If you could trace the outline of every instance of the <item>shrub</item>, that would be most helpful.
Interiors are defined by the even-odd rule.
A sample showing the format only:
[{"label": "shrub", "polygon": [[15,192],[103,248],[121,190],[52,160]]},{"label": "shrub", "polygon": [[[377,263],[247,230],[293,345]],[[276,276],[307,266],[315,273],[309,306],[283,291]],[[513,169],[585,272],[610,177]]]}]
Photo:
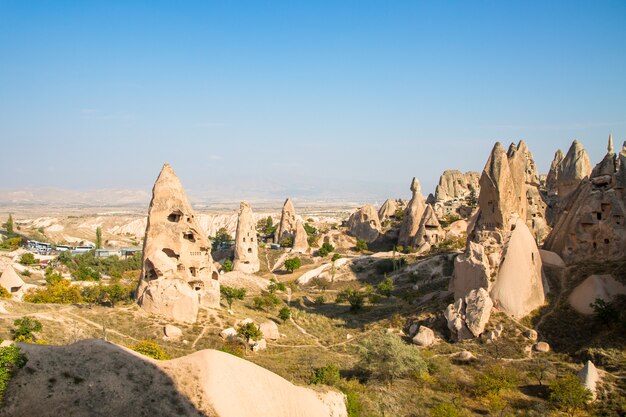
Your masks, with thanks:
[{"label": "shrub", "polygon": [[592,307],[594,314],[594,318],[599,322],[605,325],[610,325],[615,322],[619,321],[619,312],[611,302],[608,302],[600,298],[596,298],[594,302],[589,305]]},{"label": "shrub", "polygon": [[105,258],[96,258],[94,251],[84,253],[73,256],[68,252],[62,252],[57,259],[63,264],[68,267],[73,278],[77,280],[99,280],[101,275],[107,275],[116,278],[121,278],[126,272],[140,270],[141,268],[142,256],[142,252],[136,252],[133,256],[123,259],[116,256],[112,256]]},{"label": "shrub", "polygon": [[286,236],[281,239],[280,238],[279,245],[282,247],[292,247],[293,245],[293,237],[289,236]]},{"label": "shrub", "polygon": [[272,278],[269,285],[268,286],[267,291],[272,294],[276,293],[278,291],[282,291],[282,292],[286,291],[286,285],[283,283],[278,281],[273,278]]},{"label": "shrub", "polygon": [[288,272],[293,273],[293,272],[301,267],[301,259],[298,257],[297,257],[286,260],[284,263],[285,268]]},{"label": "shrub", "polygon": [[281,320],[286,321],[290,319],[291,315],[291,310],[289,309],[290,308],[285,306],[279,311],[278,316]]},{"label": "shrub", "polygon": [[592,394],[578,379],[575,374],[566,374],[566,375],[553,381],[549,386],[550,390],[549,398],[551,403],[558,408],[571,416],[574,416],[577,410],[585,406],[586,403],[592,399]]},{"label": "shrub", "polygon": [[366,241],[364,240],[358,239],[360,240],[357,240],[355,247],[357,251],[362,252],[368,250],[368,246]]},{"label": "shrub", "polygon": [[15,373],[17,369],[22,368],[27,363],[27,359],[17,346],[13,345],[0,348],[0,408],[4,400],[4,396],[10,380]]},{"label": "shrub", "polygon": [[360,310],[364,306],[366,294],[360,291],[352,289],[347,289],[338,293],[336,297],[336,303],[340,303],[347,302],[350,304],[350,310],[354,312]]},{"label": "shrub", "polygon": [[326,278],[322,277],[315,277],[309,281],[309,285],[313,287],[316,287],[323,291],[326,291],[330,285],[330,283]]},{"label": "shrub", "polygon": [[327,242],[326,242],[318,249],[317,254],[319,256],[324,257],[326,256],[335,250],[334,246],[331,244]]},{"label": "shrub", "polygon": [[383,281],[378,284],[377,289],[380,294],[387,297],[391,296],[394,286],[393,280],[385,275],[385,277]]},{"label": "shrub", "polygon": [[393,272],[401,268],[405,263],[405,261],[402,257],[397,259],[382,259],[378,261],[374,264],[375,271],[379,274],[384,274]]},{"label": "shrub", "polygon": [[274,307],[280,304],[280,299],[274,294],[270,293],[266,291],[263,291],[260,296],[255,297],[253,300],[253,306],[255,309],[264,310]]},{"label": "shrub", "polygon": [[21,246],[23,242],[21,237],[14,237],[12,238],[8,238],[3,241],[0,245],[0,250],[11,251],[15,250],[16,249]]},{"label": "shrub", "polygon": [[50,267],[48,267],[45,271],[44,275],[46,283],[50,285],[58,282],[64,280],[64,279],[61,274],[60,274]]},{"label": "shrub", "polygon": [[332,262],[336,262],[335,261],[342,258],[343,257],[342,255],[338,253],[334,253],[331,259]]},{"label": "shrub", "polygon": [[133,350],[151,358],[159,360],[168,360],[169,357],[156,342],[145,340],[138,343],[132,347],[132,351]]},{"label": "shrub", "polygon": [[325,297],[323,295],[319,295],[321,296],[316,297],[314,301],[315,304],[319,306],[324,304],[326,301]]},{"label": "shrub", "polygon": [[330,386],[335,386],[339,383],[340,379],[340,371],[338,367],[332,364],[330,364],[324,367],[316,369],[313,374],[310,381],[311,384],[324,384]]},{"label": "shrub", "polygon": [[35,258],[34,254],[30,253],[24,253],[21,257],[19,261],[20,264],[25,265],[32,265],[38,262]]},{"label": "shrub", "polygon": [[221,245],[229,243],[233,240],[232,236],[229,234],[226,228],[222,227],[216,233],[215,239],[214,237],[213,240],[213,246],[215,249],[219,249]]},{"label": "shrub", "polygon": [[4,288],[5,287],[0,286],[0,298],[11,298],[12,296],[9,292],[9,291]]},{"label": "shrub", "polygon": [[476,378],[476,382],[474,388],[474,393],[479,396],[486,396],[490,394],[498,394],[502,391],[514,387],[518,380],[516,375],[506,368],[502,366],[493,365],[487,368],[486,371],[481,374]]},{"label": "shrub", "polygon": [[236,300],[243,300],[246,294],[246,288],[239,288],[231,287],[224,285],[220,285],[220,291],[222,298],[226,300],[229,309],[232,309],[232,303]]},{"label": "shrub", "polygon": [[31,272],[30,271],[26,269],[26,270],[20,272],[21,275],[24,276],[29,277],[31,276]]},{"label": "shrub", "polygon": [[49,285],[42,289],[31,290],[24,295],[23,300],[32,303],[44,303],[67,304],[76,304],[82,302],[82,298],[80,290],[77,286],[73,286],[69,281],[62,280],[50,285]]},{"label": "shrub", "polygon": [[430,413],[430,417],[461,417],[464,415],[460,409],[453,404],[449,403],[441,403],[431,408]]},{"label": "shrub", "polygon": [[304,223],[304,226],[303,226],[307,234],[307,235],[311,236],[312,235],[316,235],[318,231],[315,227],[312,226],[307,223]]},{"label": "shrub", "polygon": [[383,381],[387,381],[392,382],[394,379],[412,376],[418,376],[427,371],[427,365],[416,347],[405,343],[397,336],[393,334],[380,332],[373,334],[362,341],[359,347],[360,361],[359,359],[358,368],[367,373],[373,378]]},{"label": "shrub", "polygon": [[238,336],[247,341],[256,341],[262,339],[263,335],[259,328],[254,323],[250,322],[239,327],[237,333]]},{"label": "shrub", "polygon": [[225,272],[229,272],[233,271],[233,263],[230,259],[226,259],[228,260],[225,260],[222,266],[222,270]]},{"label": "shrub", "polygon": [[41,331],[43,327],[41,322],[33,318],[29,317],[24,317],[15,320],[13,324],[16,326],[12,331],[15,340],[19,338],[21,339],[17,341],[33,341],[35,338],[33,333]]}]

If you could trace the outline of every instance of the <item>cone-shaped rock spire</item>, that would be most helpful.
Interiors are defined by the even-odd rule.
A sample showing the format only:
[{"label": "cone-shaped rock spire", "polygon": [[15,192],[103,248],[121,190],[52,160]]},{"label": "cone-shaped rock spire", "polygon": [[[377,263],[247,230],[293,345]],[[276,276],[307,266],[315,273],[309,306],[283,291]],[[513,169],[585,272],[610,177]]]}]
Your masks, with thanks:
[{"label": "cone-shaped rock spire", "polygon": [[401,227],[399,232],[398,245],[405,246],[410,246],[417,233],[421,219],[426,208],[425,202],[421,192],[421,187],[417,178],[413,178],[411,185],[412,197],[407,207]]},{"label": "cone-shaped rock spire", "polygon": [[258,244],[254,219],[251,207],[246,201],[241,201],[239,210],[235,240],[233,270],[244,272],[249,274],[253,274],[260,270],[260,264],[258,256]]}]

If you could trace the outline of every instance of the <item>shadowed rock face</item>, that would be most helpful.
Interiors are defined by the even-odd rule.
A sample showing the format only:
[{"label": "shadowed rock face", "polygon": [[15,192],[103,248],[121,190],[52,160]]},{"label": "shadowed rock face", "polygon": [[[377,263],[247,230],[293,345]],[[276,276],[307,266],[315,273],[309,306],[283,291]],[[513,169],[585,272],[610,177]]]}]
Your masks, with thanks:
[{"label": "shadowed rock face", "polygon": [[405,212],[404,218],[399,232],[398,245],[405,246],[410,246],[417,233],[421,219],[426,208],[426,205],[423,197],[421,193],[421,187],[418,179],[414,177],[410,188],[413,194],[411,199]]},{"label": "shadowed rock face", "polygon": [[291,200],[287,198],[283,206],[280,223],[275,236],[275,242],[279,243],[281,239],[288,237],[293,238],[295,232],[296,226],[296,216],[295,209]]},{"label": "shadowed rock face", "polygon": [[[560,255],[566,264],[588,261],[616,260],[626,257],[626,149],[622,149],[619,155],[614,154],[610,140],[608,151],[604,158],[593,170],[584,169],[591,174],[579,181],[574,190],[567,194],[566,200],[561,200],[561,188],[559,188],[559,214],[554,228],[546,240],[544,247]],[[567,155],[581,153],[582,145],[575,141]]]},{"label": "shadowed rock face", "polygon": [[366,242],[370,243],[376,240],[379,236],[381,232],[381,226],[376,209],[370,205],[365,205],[351,215],[348,221],[348,230],[349,234],[359,239],[365,240]]},{"label": "shadowed rock face", "polygon": [[260,264],[258,256],[258,244],[254,219],[251,207],[247,202],[241,202],[239,212],[235,240],[233,270],[239,271],[250,274],[256,273],[260,268]]},{"label": "shadowed rock face", "polygon": [[196,221],[194,212],[179,180],[169,164],[165,164],[153,188],[153,195],[149,210],[144,246],[142,269],[137,295],[138,304],[147,311],[180,321],[196,322],[199,305],[208,307],[219,307],[219,275],[213,265],[210,242]]}]

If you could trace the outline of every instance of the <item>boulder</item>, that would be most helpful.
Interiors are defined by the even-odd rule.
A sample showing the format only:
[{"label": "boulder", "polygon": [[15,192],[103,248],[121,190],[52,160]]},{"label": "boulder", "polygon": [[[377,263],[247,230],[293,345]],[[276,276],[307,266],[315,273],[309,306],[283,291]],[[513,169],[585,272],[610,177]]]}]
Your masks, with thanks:
[{"label": "boulder", "polygon": [[413,323],[409,328],[408,333],[410,337],[414,337],[417,333],[420,327],[420,325],[416,323]]},{"label": "boulder", "polygon": [[234,327],[230,327],[225,329],[220,332],[220,337],[224,339],[232,339],[237,338],[237,331]]},{"label": "boulder", "polygon": [[270,320],[260,324],[259,328],[263,335],[265,339],[276,340],[280,338],[279,330],[277,324],[273,321]]},{"label": "boulder", "polygon": [[597,392],[596,388],[599,381],[600,377],[596,368],[594,364],[589,359],[578,373],[578,378],[583,385],[592,393],[592,398],[594,401],[597,397]]},{"label": "boulder", "polygon": [[365,205],[355,212],[349,217],[347,226],[348,228],[348,233],[352,236],[370,243],[376,240],[379,236],[382,230],[378,214],[374,207],[370,205]]},{"label": "boulder", "polygon": [[538,339],[538,335],[537,331],[533,329],[528,329],[524,334],[525,337],[532,341],[536,341]]},{"label": "boulder", "polygon": [[464,316],[465,314],[465,304],[463,299],[459,298],[455,303],[447,306],[446,310],[444,310],[444,317],[446,318],[448,327],[451,332],[451,338],[455,341],[461,341],[471,339],[474,337],[472,333],[468,328],[465,322]]},{"label": "boulder", "polygon": [[258,255],[258,243],[256,231],[256,223],[254,219],[251,207],[247,202],[242,201],[239,208],[235,240],[233,270],[243,272],[249,274],[253,274],[259,271],[260,267],[260,263]]},{"label": "boulder", "polygon": [[429,328],[425,326],[420,326],[418,331],[416,335],[412,338],[412,342],[417,345],[424,347],[428,347],[434,344],[436,340],[434,332]]},{"label": "boulder", "polygon": [[259,352],[259,351],[267,349],[267,343],[265,339],[260,339],[259,341],[255,341],[251,343],[252,351],[255,352]]},{"label": "boulder", "polygon": [[455,300],[464,297],[470,290],[481,288],[489,288],[491,273],[491,267],[484,246],[479,243],[473,241],[469,241],[465,253],[459,255],[455,258],[454,265],[454,276],[450,283],[450,290],[454,292]]},{"label": "boulder", "polygon": [[453,358],[458,361],[463,362],[469,362],[477,358],[470,352],[466,350],[465,350],[453,355]]},{"label": "boulder", "polygon": [[475,337],[478,337],[484,330],[485,326],[488,322],[493,304],[488,292],[484,288],[480,288],[477,290],[471,290],[465,298],[465,322],[468,328]]},{"label": "boulder", "polygon": [[180,328],[170,324],[169,324],[164,327],[164,333],[166,337],[175,339],[178,338],[182,337],[183,333],[181,329]]},{"label": "boulder", "polygon": [[534,349],[538,352],[548,352],[550,351],[550,347],[548,343],[541,341],[543,342],[539,342],[534,345]]},{"label": "boulder", "polygon": [[138,304],[146,311],[180,321],[196,322],[199,305],[218,309],[220,300],[219,274],[213,263],[211,255],[211,243],[198,223],[181,183],[169,164],[165,164],[154,186],[149,210],[145,237],[140,280],[136,295]]},{"label": "boulder", "polygon": [[610,303],[615,296],[626,294],[626,286],[618,281],[611,275],[605,275],[592,275],[588,277],[571,292],[568,300],[571,306],[577,311],[582,314],[589,315],[593,314],[593,309],[591,305],[597,298]]},{"label": "boulder", "polygon": [[400,228],[398,240],[398,245],[403,246],[410,246],[416,235],[419,228],[420,222],[426,207],[424,199],[421,193],[421,187],[417,178],[413,178],[411,185],[412,197],[405,212],[402,224]]},{"label": "boulder", "polygon": [[565,263],[559,255],[554,252],[542,249],[539,250],[542,263],[545,265],[556,267],[565,267]]}]

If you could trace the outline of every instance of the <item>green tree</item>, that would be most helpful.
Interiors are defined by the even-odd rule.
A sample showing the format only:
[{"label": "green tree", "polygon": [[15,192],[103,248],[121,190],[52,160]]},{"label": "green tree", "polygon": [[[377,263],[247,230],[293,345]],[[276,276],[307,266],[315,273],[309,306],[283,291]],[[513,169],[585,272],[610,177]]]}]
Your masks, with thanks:
[{"label": "green tree", "polygon": [[299,257],[295,257],[289,259],[284,262],[284,266],[287,271],[291,273],[293,273],[293,272],[301,267],[301,260]]},{"label": "green tree", "polygon": [[214,239],[213,240],[213,244],[216,249],[219,249],[222,244],[226,244],[232,241],[233,239],[231,235],[228,232],[226,228],[223,227],[218,230]]},{"label": "green tree", "polygon": [[10,214],[9,212],[8,218],[4,226],[6,226],[5,227],[7,234],[8,237],[12,237],[14,234],[14,223],[11,212]]},{"label": "green tree", "polygon": [[419,349],[412,345],[407,344],[398,336],[390,333],[382,332],[376,332],[362,341],[358,348],[360,357],[358,364],[358,368],[370,375],[373,378],[383,381],[392,382],[394,379],[412,376],[417,376],[427,371],[427,364],[421,356]]},{"label": "green tree", "polygon": [[477,193],[475,189],[471,184],[469,187],[470,191],[469,195],[466,198],[466,205],[471,208],[473,208],[477,207],[478,203],[478,198]]},{"label": "green tree", "polygon": [[41,331],[43,327],[41,322],[33,318],[29,317],[24,317],[17,319],[13,323],[15,327],[12,331],[13,336],[15,340],[27,341],[32,342],[35,338],[33,333]]},{"label": "green tree", "polygon": [[309,281],[309,285],[313,287],[317,287],[318,288],[324,292],[327,290],[330,285],[330,283],[326,278],[322,277],[315,277]]},{"label": "green tree", "polygon": [[284,283],[280,282],[273,278],[271,278],[269,286],[268,284],[267,290],[269,293],[274,294],[278,291],[282,291],[282,292],[286,291],[286,286]]},{"label": "green tree", "polygon": [[243,300],[246,294],[246,288],[239,288],[231,287],[224,285],[220,285],[220,292],[222,297],[228,305],[229,310],[232,309],[232,303],[236,300]]},{"label": "green tree", "polygon": [[576,375],[569,373],[564,376],[555,380],[549,385],[550,391],[549,399],[552,404],[570,416],[574,417],[578,410],[584,407],[586,403],[592,399],[592,394],[578,379]]},{"label": "green tree", "polygon": [[356,245],[355,247],[358,252],[362,252],[368,250],[368,245],[366,241],[361,239],[360,239],[356,241]]},{"label": "green tree", "polygon": [[267,291],[262,291],[261,295],[253,298],[253,308],[261,310],[267,310],[280,304],[280,299],[274,294]]},{"label": "green tree", "polygon": [[240,326],[239,327],[237,333],[239,337],[240,337],[246,341],[257,341],[261,339],[263,335],[258,326],[252,322],[249,322]]},{"label": "green tree", "polygon": [[476,395],[485,397],[491,394],[499,395],[502,391],[513,388],[518,381],[517,375],[507,368],[506,367],[493,365],[488,368],[476,378],[474,389]]},{"label": "green tree", "polygon": [[354,312],[361,310],[365,304],[366,296],[364,292],[352,289],[349,288],[338,293],[336,297],[336,302],[341,303],[348,302],[350,305],[350,310]]},{"label": "green tree", "polygon": [[222,267],[222,269],[225,273],[233,271],[233,263],[230,259],[226,259],[223,264]]},{"label": "green tree", "polygon": [[18,369],[22,368],[27,363],[27,359],[25,356],[16,345],[12,345],[0,348],[0,409],[2,406],[4,396],[10,380]]},{"label": "green tree", "polygon": [[159,360],[168,360],[169,357],[156,342],[145,340],[143,340],[133,346],[132,349],[133,350],[151,358]]},{"label": "green tree", "polygon": [[394,284],[392,279],[386,276],[386,273],[384,279],[384,280],[378,284],[377,289],[380,294],[386,297],[392,296],[391,295],[394,288]]},{"label": "green tree", "polygon": [[61,274],[55,271],[52,267],[47,267],[49,268],[46,268],[44,276],[45,280],[48,285],[52,285],[64,280],[64,279]]},{"label": "green tree", "polygon": [[104,293],[106,294],[106,298],[111,305],[111,307],[115,307],[118,302],[124,301],[132,299],[132,288],[129,286],[124,286],[117,282],[104,287]]},{"label": "green tree", "polygon": [[30,291],[24,295],[23,300],[32,303],[43,303],[66,304],[77,304],[82,302],[82,298],[80,290],[77,286],[73,286],[69,281],[63,279],[57,282],[48,285],[44,288]]},{"label": "green tree", "polygon": [[95,248],[97,249],[101,249],[102,247],[102,231],[100,226],[98,226],[96,230]]},{"label": "green tree", "polygon": [[317,255],[323,257],[327,256],[335,250],[334,246],[328,242],[326,242],[322,244],[322,245],[318,251],[317,250]]},{"label": "green tree", "polygon": [[38,262],[35,258],[34,254],[33,254],[29,252],[28,253],[24,253],[20,258],[19,263],[23,265],[32,265]]},{"label": "green tree", "polygon": [[290,311],[289,307],[285,306],[279,311],[278,316],[282,321],[286,321],[290,319],[291,315],[291,309]]}]

